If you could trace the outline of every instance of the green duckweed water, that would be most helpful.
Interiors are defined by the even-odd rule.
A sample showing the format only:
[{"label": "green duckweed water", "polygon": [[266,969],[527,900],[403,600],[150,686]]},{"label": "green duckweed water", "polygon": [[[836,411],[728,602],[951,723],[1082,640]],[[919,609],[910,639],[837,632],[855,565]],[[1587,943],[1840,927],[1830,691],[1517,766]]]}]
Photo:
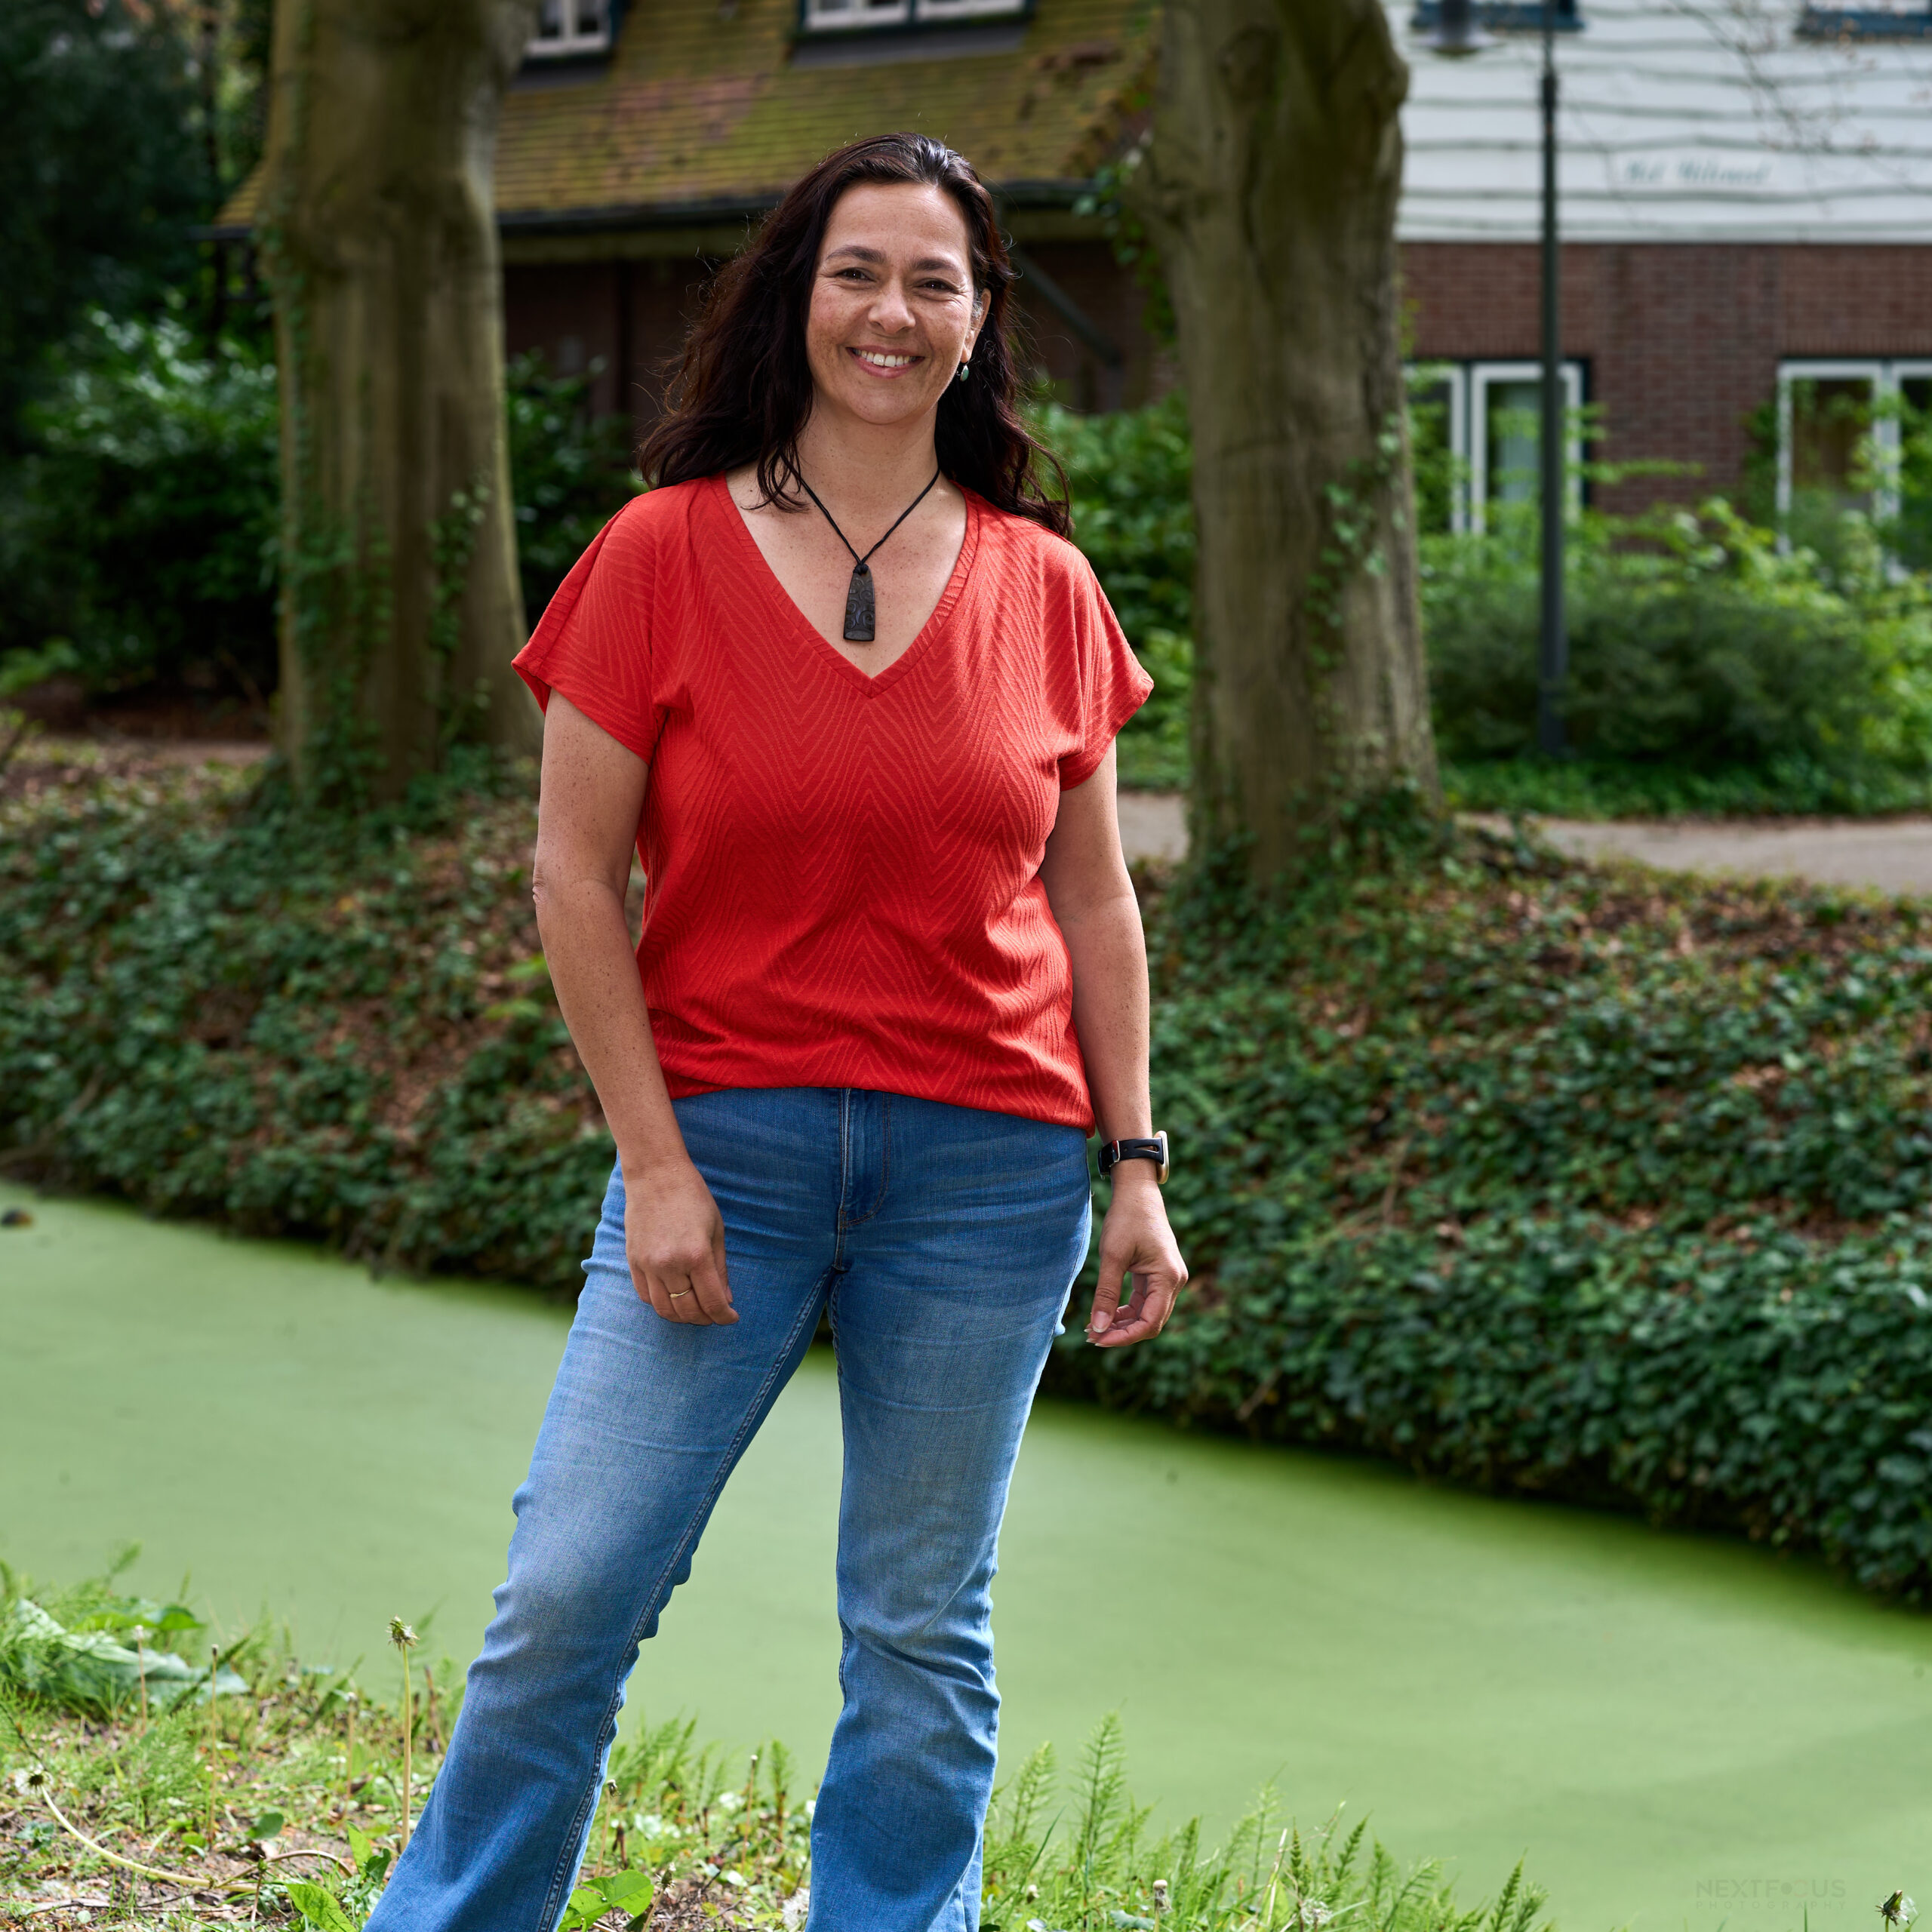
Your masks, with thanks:
[{"label": "green duckweed water", "polygon": [[[1445,1854],[1467,1897],[1492,1890],[1524,1852],[1566,1930],[1869,1932],[1887,1890],[1932,1890],[1932,1620],[1866,1601],[1812,1569],[1727,1542],[1658,1535],[1623,1519],[1443,1492],[1383,1467],[1189,1436],[1066,1404],[1037,1414],[1014,1484],[997,1595],[1008,1754],[1049,1737],[1069,1755],[1109,1709],[1125,1715],[1134,1786],[1169,1816],[1198,1809],[1223,1826],[1271,1776],[1303,1820],[1361,1808],[1398,1855]],[[487,1619],[519,1477],[565,1335],[565,1312],[512,1289],[380,1281],[327,1255],[0,1189],[34,1224],[0,1232],[0,1555],[32,1572],[77,1577],[127,1539],[144,1543],[134,1578],[159,1590],[192,1567],[193,1591],[232,1629],[264,1610],[294,1624],[303,1651],[386,1676],[386,1620],[434,1614],[432,1643],[465,1659]],[[632,1710],[695,1712],[707,1734],[746,1743],[775,1733],[808,1761],[822,1752],[837,1706],[830,1568],[838,1451],[831,1363],[814,1354],[753,1446],[632,1684]]]}]

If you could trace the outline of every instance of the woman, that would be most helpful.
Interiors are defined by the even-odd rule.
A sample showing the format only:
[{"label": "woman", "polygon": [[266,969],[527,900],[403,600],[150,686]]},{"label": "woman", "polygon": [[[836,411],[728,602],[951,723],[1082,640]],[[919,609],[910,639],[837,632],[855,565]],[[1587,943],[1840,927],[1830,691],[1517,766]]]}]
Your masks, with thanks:
[{"label": "woman", "polygon": [[[1160,1203],[1165,1151],[1150,1135],[1145,950],[1115,824],[1113,736],[1151,688],[1034,471],[1040,456],[1018,423],[1004,321],[1010,272],[987,195],[961,158],[924,136],[857,142],[801,180],[719,282],[686,352],[680,400],[643,454],[657,488],[615,517],[571,574],[517,664],[547,710],[534,892],[551,977],[620,1152],[565,1358],[517,1507],[508,1573],[445,1765],[371,1932],[547,1932],[561,1915],[586,1842],[626,1679],[733,1467],[829,1310],[846,1446],[837,1564],[844,1701],[814,1814],[813,1932],[915,1932],[975,1927],[997,1719],[989,1622],[996,1534],[1024,1419],[1090,1235],[1086,1137],[1097,1121],[1115,1177],[1088,1337],[1120,1347],[1158,1333],[1186,1273]],[[632,958],[623,903],[634,843],[650,881],[641,942]]]}]

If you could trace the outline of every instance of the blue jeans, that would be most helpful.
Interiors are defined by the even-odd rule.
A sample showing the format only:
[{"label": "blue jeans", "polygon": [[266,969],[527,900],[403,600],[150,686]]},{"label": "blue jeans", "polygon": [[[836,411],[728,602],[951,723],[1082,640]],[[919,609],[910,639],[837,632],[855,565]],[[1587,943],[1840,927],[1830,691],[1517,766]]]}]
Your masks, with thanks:
[{"label": "blue jeans", "polygon": [[628,1675],[692,1555],[727,1478],[804,1354],[829,1304],[835,1340],[844,1452],[836,1570],[844,1700],[814,1816],[809,1932],[974,1932],[978,1924],[982,1832],[994,1771],[998,1709],[989,1623],[998,1529],[1023,1426],[1048,1350],[1088,1243],[1090,1204],[1084,1138],[1079,1129],[854,1089],[725,1091],[675,1103],[683,1136],[723,1215],[735,1326],[672,1324],[638,1299],[626,1263],[623,1180],[612,1175],[580,1305],[516,1510],[507,1572],[442,1769],[368,1932],[552,1932],[583,1856]]}]

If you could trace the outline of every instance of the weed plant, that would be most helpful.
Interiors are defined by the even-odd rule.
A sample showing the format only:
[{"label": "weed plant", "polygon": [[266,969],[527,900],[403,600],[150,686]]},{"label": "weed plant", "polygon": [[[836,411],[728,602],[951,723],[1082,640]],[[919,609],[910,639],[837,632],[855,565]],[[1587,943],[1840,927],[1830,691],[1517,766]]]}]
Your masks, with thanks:
[{"label": "weed plant", "polygon": [[[249,1685],[217,1703],[211,1741],[205,1705],[140,1724],[131,1700],[109,1710],[23,1691],[0,1676],[0,1915],[33,1913],[33,1924],[65,1932],[109,1915],[138,1932],[241,1922],[358,1932],[402,1845],[402,1753],[413,1737],[422,1789],[433,1777],[460,1694],[445,1669],[438,1699],[418,1701],[408,1731],[396,1709],[354,1694],[352,1674],[297,1665],[282,1634],[263,1631],[232,1645]],[[987,1931],[1313,1932],[1334,1921],[1365,1932],[1534,1932],[1543,1900],[1518,1871],[1492,1906],[1460,1910],[1433,1863],[1404,1872],[1360,1824],[1297,1832],[1268,1792],[1222,1847],[1205,1845],[1198,1822],[1158,1835],[1125,1789],[1118,1721],[1108,1718],[1087,1746],[1071,1789],[1062,1794],[1051,1746],[1035,1751],[996,1797],[986,1848],[982,1924]],[[616,1749],[563,1927],[683,1932],[700,1927],[797,1928],[808,1900],[812,1796],[782,1744],[767,1743],[747,1758],[698,1741],[694,1720],[645,1724]],[[115,1601],[107,1579],[55,1601]],[[217,1797],[213,1837],[202,1827],[211,1789]]]}]

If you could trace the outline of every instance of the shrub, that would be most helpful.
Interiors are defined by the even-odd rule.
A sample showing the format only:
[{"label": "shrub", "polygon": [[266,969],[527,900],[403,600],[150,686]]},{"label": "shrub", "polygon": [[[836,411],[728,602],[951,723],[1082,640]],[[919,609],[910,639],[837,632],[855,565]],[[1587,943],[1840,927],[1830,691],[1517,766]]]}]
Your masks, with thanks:
[{"label": "shrub", "polygon": [[520,570],[527,620],[534,626],[555,590],[605,521],[645,486],[632,467],[629,419],[621,414],[595,418],[591,413],[588,398],[595,371],[574,377],[549,374],[540,354],[534,352],[512,359],[506,372],[507,421]]},{"label": "shrub", "polygon": [[[53,361],[49,393],[28,413],[34,445],[0,487],[0,651],[35,649],[63,640],[69,668],[95,693],[138,687],[158,678],[220,682],[260,697],[277,683],[278,411],[274,365],[244,341],[227,337],[206,352],[181,320],[177,306],[154,321],[119,321],[98,309]],[[589,377],[552,378],[534,355],[510,365],[506,404],[524,594],[531,621],[602,523],[640,486],[629,466],[626,423],[588,414]]]},{"label": "shrub", "polygon": [[568,1291],[611,1150],[543,977],[527,881],[533,827],[526,773],[512,789],[488,760],[463,759],[453,781],[418,791],[407,806],[351,822],[304,817],[279,783],[232,773],[91,788],[82,769],[63,771],[0,818],[0,1110],[30,1162],[171,1213],[218,1214],[254,1230],[302,1230],[399,1266],[466,1267]]},{"label": "shrub", "polygon": [[[1422,539],[1423,612],[1436,728],[1453,794],[1472,806],[1604,813],[1624,810],[1884,811],[1922,805],[1932,793],[1932,582],[1897,574],[1883,551],[1918,561],[1932,464],[1927,412],[1902,407],[1900,515],[1882,531],[1834,506],[1826,548],[1780,555],[1774,536],[1715,500],[1695,516],[1663,510],[1637,521],[1585,517],[1570,548],[1568,737],[1584,768],[1555,770],[1527,755],[1534,743],[1539,605],[1534,515],[1504,505],[1488,534]],[[1157,684],[1155,696],[1121,737],[1121,772],[1128,783],[1171,787],[1187,782],[1195,547],[1189,497],[1190,447],[1183,399],[1176,393],[1145,409],[1097,417],[1043,408],[1035,426],[1068,464],[1078,540]],[[1453,469],[1426,380],[1415,392],[1419,494],[1445,523]]]},{"label": "shrub", "polygon": [[208,669],[263,690],[274,683],[274,549],[276,535],[276,405],[274,368],[240,343],[226,339],[205,355],[176,313],[151,322],[116,321],[99,309],[54,362],[49,394],[28,412],[37,445],[16,473],[0,533],[0,644],[29,648],[57,635],[69,639],[80,675],[97,691]]},{"label": "shrub", "polygon": [[1155,691],[1118,740],[1121,782],[1155,789],[1186,784],[1192,674],[1192,588],[1195,547],[1191,494],[1191,442],[1183,398],[1176,392],[1145,408],[1107,415],[1081,416],[1051,405],[1037,411],[1032,426],[1067,467],[1075,540],[1088,557],[1141,662],[1155,681]]},{"label": "shrub", "polygon": [[1272,916],[1211,875],[1189,883],[1154,916],[1155,1112],[1177,1149],[1168,1204],[1196,1279],[1159,1346],[1112,1354],[1062,1344],[1056,1377],[1104,1401],[1271,1437],[1368,1449],[1464,1481],[1639,1509],[1658,1520],[1737,1528],[1781,1545],[1820,1549],[1868,1586],[1924,1600],[1932,1590],[1932,1515],[1924,1503],[1932,1437],[1911,1390],[1932,1359],[1932,1233],[1922,1208],[1932,1177],[1927,912],[1801,887],[1718,885],[1639,873],[1600,875],[1505,841],[1411,840],[1408,858],[1365,866],[1357,832],[1324,886]]},{"label": "shrub", "polygon": [[[1700,770],[1796,760],[1845,773],[1884,766],[1921,774],[1932,761],[1932,598],[1921,584],[1894,584],[1874,553],[1860,577],[1840,587],[1827,581],[1810,552],[1780,556],[1772,538],[1715,500],[1697,517],[1654,518],[1635,529],[1592,519],[1578,534],[1569,584],[1570,671],[1564,711],[1570,742],[1583,756]],[[1512,521],[1498,537],[1426,539],[1423,598],[1435,719],[1441,748],[1452,758],[1520,757],[1534,743],[1539,611],[1536,561],[1523,528]]]},{"label": "shrub", "polygon": [[0,452],[13,448],[20,404],[34,392],[43,352],[65,338],[90,304],[131,309],[192,272],[195,253],[188,232],[215,192],[198,136],[192,32],[171,9],[128,5],[118,0],[11,0],[0,11]]}]

